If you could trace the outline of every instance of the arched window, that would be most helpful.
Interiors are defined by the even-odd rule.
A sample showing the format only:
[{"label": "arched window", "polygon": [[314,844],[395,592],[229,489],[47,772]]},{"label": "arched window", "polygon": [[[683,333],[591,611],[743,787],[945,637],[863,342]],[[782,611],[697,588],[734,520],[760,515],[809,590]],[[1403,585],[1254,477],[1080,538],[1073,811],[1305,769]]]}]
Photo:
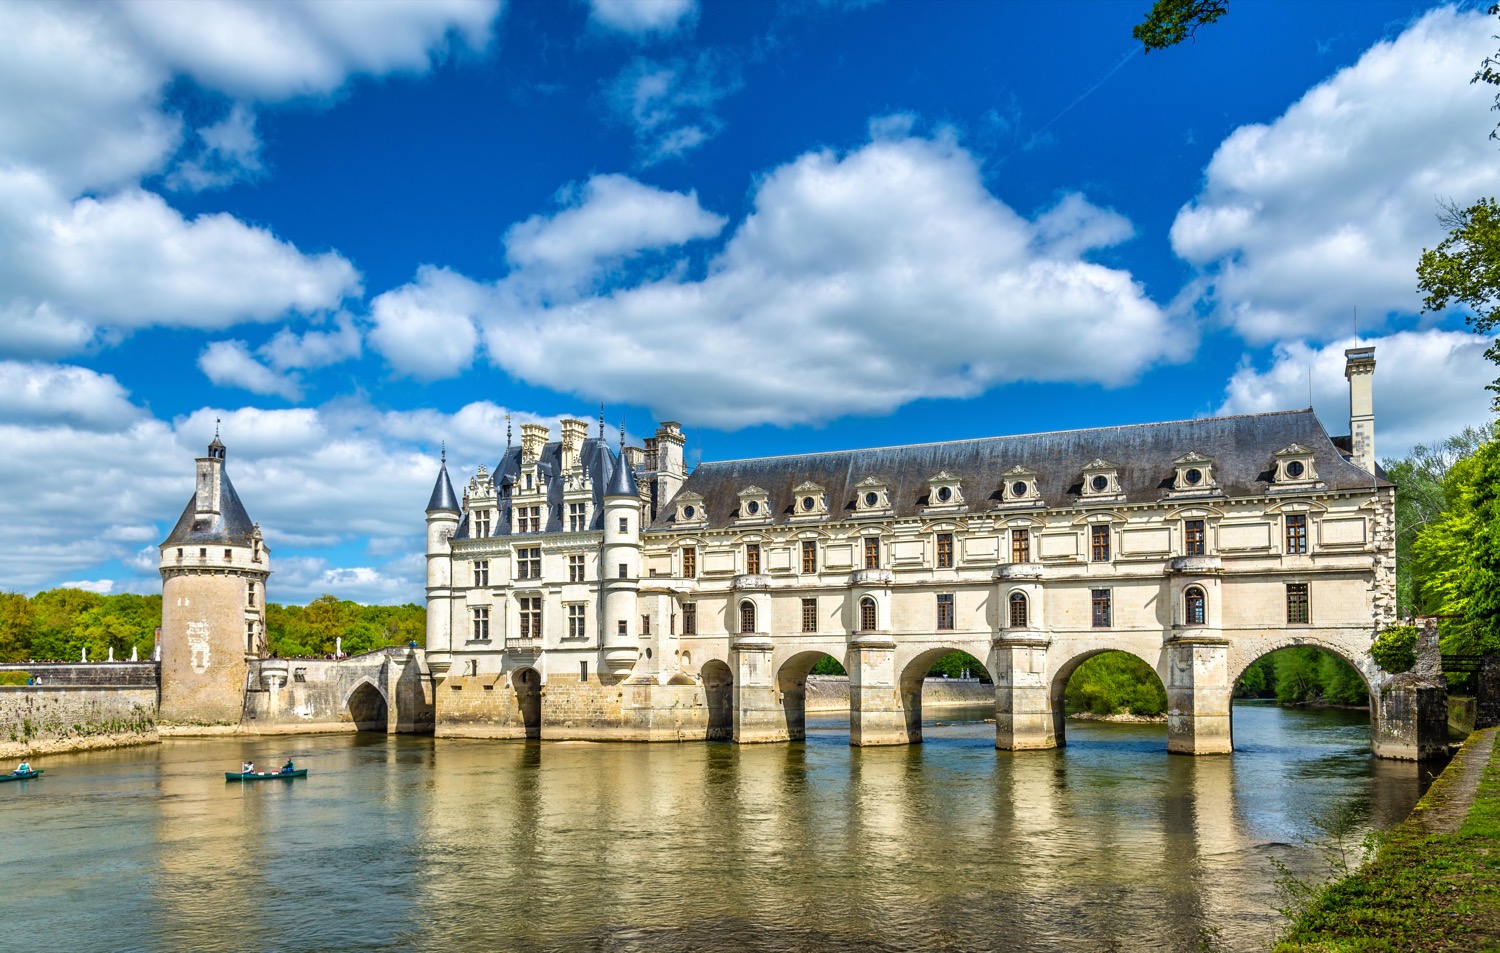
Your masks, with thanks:
[{"label": "arched window", "polygon": [[1206,625],[1206,600],[1204,592],[1201,588],[1194,586],[1186,589],[1184,596],[1185,624],[1193,626]]},{"label": "arched window", "polygon": [[756,630],[756,613],[754,604],[749,601],[743,601],[740,606],[740,629],[741,633],[754,633]]},{"label": "arched window", "polygon": [[1028,624],[1028,607],[1026,595],[1018,591],[1009,595],[1009,624],[1011,628],[1026,628]]},{"label": "arched window", "polygon": [[868,596],[861,599],[860,606],[860,631],[875,631],[877,627],[877,612],[875,600]]}]

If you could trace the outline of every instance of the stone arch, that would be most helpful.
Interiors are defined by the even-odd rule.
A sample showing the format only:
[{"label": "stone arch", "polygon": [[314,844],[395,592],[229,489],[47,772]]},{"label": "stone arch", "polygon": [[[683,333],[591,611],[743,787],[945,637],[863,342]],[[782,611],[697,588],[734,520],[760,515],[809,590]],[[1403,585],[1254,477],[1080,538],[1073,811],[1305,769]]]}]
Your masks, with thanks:
[{"label": "stone arch", "polygon": [[1333,655],[1348,664],[1358,675],[1365,687],[1368,698],[1368,711],[1372,744],[1379,735],[1381,716],[1380,686],[1383,673],[1366,651],[1356,654],[1331,640],[1292,633],[1279,633],[1276,637],[1238,643],[1230,661],[1230,731],[1232,740],[1234,717],[1233,693],[1248,668],[1269,654],[1287,648],[1315,648]]},{"label": "stone arch", "polygon": [[[993,675],[984,659],[976,655],[967,647],[952,645],[938,645],[925,649],[908,659],[898,675],[898,685],[909,743],[920,743],[922,739],[922,692],[926,676],[939,658],[954,652],[961,652],[975,659],[979,669],[985,672],[993,683]],[[993,704],[995,700],[993,694],[989,700]]]},{"label": "stone arch", "polygon": [[705,661],[699,671],[707,714],[706,740],[733,740],[734,681],[732,668],[725,661],[715,658]]},{"label": "stone arch", "polygon": [[1164,691],[1169,681],[1163,672],[1165,663],[1162,658],[1150,659],[1127,644],[1096,646],[1076,653],[1058,666],[1051,680],[1049,691],[1049,701],[1052,714],[1056,746],[1061,747],[1066,744],[1066,687],[1072,676],[1084,662],[1109,652],[1119,652],[1135,657],[1148,665],[1155,674]]},{"label": "stone arch", "polygon": [[348,713],[349,719],[355,726],[355,731],[376,731],[387,732],[389,707],[385,694],[370,678],[362,678],[344,699],[343,710]]},{"label": "stone arch", "polygon": [[511,684],[515,694],[518,714],[527,739],[541,739],[541,727],[542,677],[540,671],[534,667],[526,666],[515,671],[511,678]]},{"label": "stone arch", "polygon": [[816,648],[797,652],[784,659],[778,667],[776,677],[776,687],[781,700],[789,740],[805,740],[806,730],[806,680],[812,668],[824,657],[833,657],[848,669],[847,657],[841,658],[825,648]]}]

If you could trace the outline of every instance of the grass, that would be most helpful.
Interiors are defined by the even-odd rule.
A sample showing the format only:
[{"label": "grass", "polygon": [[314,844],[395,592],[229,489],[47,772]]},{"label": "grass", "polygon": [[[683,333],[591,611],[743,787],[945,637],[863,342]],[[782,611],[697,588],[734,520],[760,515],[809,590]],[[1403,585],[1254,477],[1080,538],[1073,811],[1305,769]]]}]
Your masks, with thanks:
[{"label": "grass", "polygon": [[1294,917],[1288,932],[1275,947],[1275,953],[1433,953],[1440,951],[1500,951],[1500,735],[1497,735],[1472,808],[1457,834],[1425,834],[1413,825],[1402,825],[1383,838],[1373,860],[1351,875],[1330,884]]}]

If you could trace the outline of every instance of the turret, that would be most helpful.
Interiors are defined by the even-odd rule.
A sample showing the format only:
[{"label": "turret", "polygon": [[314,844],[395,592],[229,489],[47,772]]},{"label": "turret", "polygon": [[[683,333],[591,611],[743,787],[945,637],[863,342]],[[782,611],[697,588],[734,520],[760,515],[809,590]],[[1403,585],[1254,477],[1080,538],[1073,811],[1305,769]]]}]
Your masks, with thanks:
[{"label": "turret", "polygon": [[641,562],[639,489],[632,469],[623,455],[613,459],[603,496],[603,539],[600,562],[603,609],[600,614],[605,672],[623,679],[631,673],[639,653],[638,634],[638,592]]},{"label": "turret", "polygon": [[441,457],[440,470],[426,509],[427,531],[427,582],[426,645],[429,668],[435,676],[443,676],[451,662],[452,636],[452,614],[455,601],[453,587],[453,573],[450,540],[459,525],[461,512],[446,466],[445,448]]},{"label": "turret", "polygon": [[1346,367],[1345,373],[1350,389],[1350,429],[1352,450],[1351,457],[1352,461],[1374,475],[1376,466],[1373,397],[1373,376],[1376,365],[1373,346],[1345,349]]}]

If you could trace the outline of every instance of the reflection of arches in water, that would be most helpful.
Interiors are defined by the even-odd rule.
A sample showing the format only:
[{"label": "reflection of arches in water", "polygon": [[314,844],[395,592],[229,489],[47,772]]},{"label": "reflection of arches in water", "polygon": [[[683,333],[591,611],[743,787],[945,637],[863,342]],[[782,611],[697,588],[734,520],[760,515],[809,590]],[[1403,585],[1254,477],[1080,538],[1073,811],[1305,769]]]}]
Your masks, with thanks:
[{"label": "reflection of arches in water", "polygon": [[1118,653],[1140,661],[1151,673],[1150,681],[1155,683],[1165,697],[1165,686],[1153,662],[1125,648],[1098,648],[1078,654],[1060,666],[1051,683],[1050,697],[1056,745],[1060,747],[1066,745],[1066,694],[1068,683],[1081,665],[1094,658],[1111,653]]},{"label": "reflection of arches in water", "polygon": [[[903,669],[899,680],[901,700],[909,743],[919,743],[922,739],[922,694],[925,680],[938,660],[955,653],[964,656],[972,674],[992,682],[992,678],[983,662],[974,656],[955,647],[936,647],[923,652],[912,659]],[[991,693],[986,703],[993,705],[996,697]]]},{"label": "reflection of arches in water", "polygon": [[705,663],[700,672],[705,693],[705,699],[708,715],[707,740],[733,740],[733,676],[730,667],[721,660],[713,659]]},{"label": "reflection of arches in water", "polygon": [[387,731],[388,712],[386,699],[374,684],[367,681],[357,687],[350,695],[346,706],[351,720],[359,731],[376,731],[383,732]]},{"label": "reflection of arches in water", "polygon": [[535,669],[527,667],[518,671],[513,678],[513,686],[516,693],[518,706],[526,738],[531,739],[541,738],[541,682],[539,673]]},{"label": "reflection of arches in water", "polygon": [[777,687],[781,695],[789,741],[806,740],[806,681],[811,670],[820,660],[833,657],[829,653],[818,650],[810,650],[793,655],[784,662],[777,673]]}]

